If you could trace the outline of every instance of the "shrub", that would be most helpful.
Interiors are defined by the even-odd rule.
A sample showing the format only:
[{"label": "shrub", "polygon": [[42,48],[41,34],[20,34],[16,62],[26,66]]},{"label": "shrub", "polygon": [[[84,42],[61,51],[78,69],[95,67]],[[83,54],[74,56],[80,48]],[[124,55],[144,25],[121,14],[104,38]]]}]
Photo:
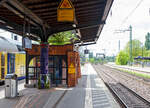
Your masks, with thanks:
[{"label": "shrub", "polygon": [[121,65],[127,65],[127,61],[128,63],[129,58],[128,54],[123,51],[120,51],[120,52],[117,56],[116,60],[116,64]]}]

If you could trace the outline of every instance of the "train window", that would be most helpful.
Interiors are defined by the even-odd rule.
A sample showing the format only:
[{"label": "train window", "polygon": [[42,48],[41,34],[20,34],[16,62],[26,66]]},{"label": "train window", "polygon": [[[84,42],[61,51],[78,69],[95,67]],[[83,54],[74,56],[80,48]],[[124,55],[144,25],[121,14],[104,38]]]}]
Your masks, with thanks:
[{"label": "train window", "polygon": [[5,55],[3,54],[1,54],[1,66],[5,66]]},{"label": "train window", "polygon": [[20,69],[20,75],[25,75],[25,66],[21,66]]},{"label": "train window", "polygon": [[9,54],[10,58],[9,65],[9,73],[14,73],[15,71],[15,54]]},{"label": "train window", "polygon": [[18,38],[16,34],[14,37],[14,40],[18,40]]},{"label": "train window", "polygon": [[5,71],[5,55],[3,54],[1,54],[1,78],[4,79]]},{"label": "train window", "polygon": [[4,79],[5,73],[5,68],[1,68],[1,79]]}]

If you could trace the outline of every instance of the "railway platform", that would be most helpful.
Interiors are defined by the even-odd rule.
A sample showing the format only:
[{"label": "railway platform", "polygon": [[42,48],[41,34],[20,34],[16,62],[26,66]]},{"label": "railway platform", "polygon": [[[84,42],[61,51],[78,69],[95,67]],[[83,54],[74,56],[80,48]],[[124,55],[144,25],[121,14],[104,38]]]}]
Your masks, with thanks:
[{"label": "railway platform", "polygon": [[[0,108],[2,107],[3,108],[120,108],[119,104],[117,103],[112,95],[104,84],[103,82],[98,76],[92,65],[86,63],[84,67],[82,67],[82,78],[80,78],[78,83],[76,87],[70,88],[62,88],[60,87],[48,89],[26,88],[24,88],[22,83],[20,84],[19,85],[19,95],[17,98],[11,99],[7,99],[3,97],[0,98]],[[0,91],[0,96],[1,95],[4,90],[2,88]]]}]

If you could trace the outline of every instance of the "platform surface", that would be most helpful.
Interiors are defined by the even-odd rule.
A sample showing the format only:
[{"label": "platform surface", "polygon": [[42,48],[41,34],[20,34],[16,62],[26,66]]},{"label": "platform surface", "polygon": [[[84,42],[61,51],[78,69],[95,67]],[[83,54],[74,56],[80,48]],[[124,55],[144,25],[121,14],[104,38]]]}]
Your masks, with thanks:
[{"label": "platform surface", "polygon": [[16,98],[12,99],[5,99],[4,96],[4,90],[1,90],[0,93],[1,96],[0,101],[0,108],[120,108],[117,102],[116,102],[111,94],[104,84],[102,80],[100,79],[95,71],[91,65],[92,64],[85,64],[84,68],[83,66],[82,69],[82,77],[83,78],[79,79],[79,82],[77,86],[73,88],[55,88],[43,90],[41,90],[34,88],[24,88],[22,83],[19,86],[19,90],[20,96]]}]

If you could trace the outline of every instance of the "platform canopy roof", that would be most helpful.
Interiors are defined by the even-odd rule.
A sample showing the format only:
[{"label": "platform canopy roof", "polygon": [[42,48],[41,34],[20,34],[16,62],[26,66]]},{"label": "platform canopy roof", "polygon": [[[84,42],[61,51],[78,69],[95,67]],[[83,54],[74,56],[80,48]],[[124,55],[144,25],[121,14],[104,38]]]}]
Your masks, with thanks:
[{"label": "platform canopy roof", "polygon": [[113,2],[113,0],[71,0],[75,9],[75,19],[76,19],[74,23],[64,22],[57,22],[57,8],[61,1],[62,0],[0,0],[0,28],[16,33],[20,35],[24,35],[29,36],[30,39],[35,40],[41,39],[44,40],[48,39],[48,37],[54,33],[56,33],[71,30],[75,30],[77,34],[77,35],[81,36],[79,43],[89,44],[95,43],[99,37],[100,34],[104,25],[108,14]]}]

